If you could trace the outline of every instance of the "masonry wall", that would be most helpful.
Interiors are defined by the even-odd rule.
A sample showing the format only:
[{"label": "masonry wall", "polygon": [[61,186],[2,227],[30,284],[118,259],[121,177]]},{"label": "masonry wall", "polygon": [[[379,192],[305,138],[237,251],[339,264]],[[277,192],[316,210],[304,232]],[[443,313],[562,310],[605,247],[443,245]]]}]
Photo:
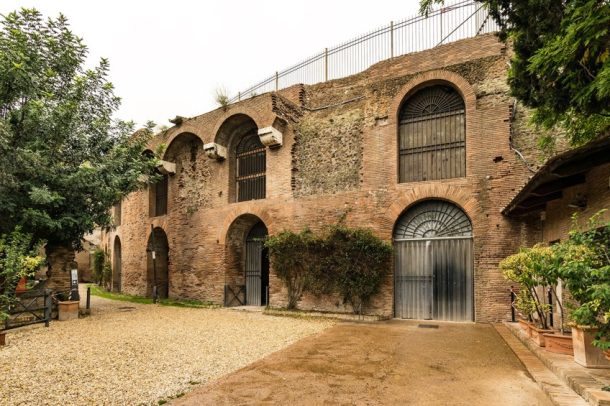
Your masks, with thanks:
[{"label": "masonry wall", "polygon": [[[586,181],[585,183],[564,189],[562,198],[547,203],[543,232],[542,242],[547,243],[566,240],[568,237],[570,229],[575,226],[587,228],[587,223],[590,217],[602,210],[608,210],[610,207],[610,165],[603,165],[593,169],[586,174]],[[583,197],[587,200],[585,209],[570,208],[569,204],[579,197]],[[606,223],[610,220],[610,212],[606,211],[598,217],[601,222]],[[576,216],[575,223],[572,217]]]},{"label": "masonry wall", "polygon": [[[176,175],[170,176],[168,215],[149,217],[147,189],[131,194],[122,202],[122,224],[101,240],[111,249],[115,237],[122,239],[122,290],[131,294],[144,294],[146,290],[146,246],[151,226],[164,228],[169,240],[169,297],[189,298],[224,303],[224,285],[236,281],[243,270],[243,254],[240,247],[244,227],[255,219],[263,220],[271,235],[285,229],[299,230],[306,227],[317,230],[347,214],[346,221],[349,226],[369,227],[382,239],[391,241],[394,224],[403,212],[416,202],[427,199],[440,199],[453,202],[465,211],[473,223],[475,270],[475,319],[481,322],[505,319],[509,313],[508,284],[497,269],[497,262],[540,233],[535,222],[521,222],[502,217],[500,210],[526,181],[529,173],[525,165],[510,148],[512,99],[507,95],[506,75],[507,61],[506,48],[492,35],[485,35],[382,62],[357,75],[312,86],[297,85],[277,93],[260,95],[188,120],[155,137],[151,150],[161,143],[169,146],[167,160],[178,162]],[[398,114],[402,101],[421,86],[437,82],[450,84],[464,97],[466,108],[466,177],[425,182],[397,183],[397,154]],[[204,144],[215,142],[227,146],[239,136],[251,119],[258,129],[273,126],[283,133],[283,146],[267,150],[267,186],[265,200],[234,202],[233,160],[212,160],[199,148],[182,147],[187,133],[195,135]],[[393,273],[392,269],[380,292],[365,312],[393,316]],[[299,305],[303,308],[337,311],[351,310],[337,297],[315,297],[306,295]],[[270,273],[270,302],[272,306],[284,306],[286,296],[282,284]],[[527,131],[513,137],[529,137]]]}]

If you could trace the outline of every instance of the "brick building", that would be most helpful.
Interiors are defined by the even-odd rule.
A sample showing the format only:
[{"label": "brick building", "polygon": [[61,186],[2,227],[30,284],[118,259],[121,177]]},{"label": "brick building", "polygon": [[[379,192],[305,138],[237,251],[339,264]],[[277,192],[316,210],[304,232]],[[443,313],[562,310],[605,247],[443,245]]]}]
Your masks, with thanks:
[{"label": "brick building", "polygon": [[[149,148],[165,145],[162,182],[128,196],[118,208],[119,225],[101,237],[113,260],[114,288],[130,294],[151,294],[153,274],[151,248],[154,242],[160,296],[206,300],[225,305],[254,304],[286,305],[284,286],[270,270],[258,237],[288,229],[297,231],[305,227],[317,230],[346,214],[346,225],[371,228],[378,237],[394,243],[396,254],[391,274],[365,312],[389,316],[460,320],[491,321],[505,318],[509,312],[508,286],[497,267],[498,262],[521,246],[540,239],[539,221],[505,216],[501,213],[531,174],[523,160],[512,149],[517,148],[525,159],[534,162],[536,153],[523,115],[507,93],[508,49],[492,35],[483,35],[380,62],[360,74],[314,85],[298,85],[276,92],[262,94],[183,121],[155,137]],[[299,307],[332,311],[351,311],[338,297],[304,296]]]}]

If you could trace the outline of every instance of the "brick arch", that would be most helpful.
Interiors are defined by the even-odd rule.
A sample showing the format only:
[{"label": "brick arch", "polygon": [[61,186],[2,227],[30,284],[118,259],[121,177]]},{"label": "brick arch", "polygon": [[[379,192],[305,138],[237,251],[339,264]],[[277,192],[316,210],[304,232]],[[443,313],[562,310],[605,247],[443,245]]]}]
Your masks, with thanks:
[{"label": "brick arch", "polygon": [[238,218],[249,215],[259,218],[265,225],[270,235],[274,232],[275,228],[274,221],[266,209],[261,209],[255,200],[246,204],[241,204],[226,215],[217,237],[218,244],[222,245],[226,245],[228,235],[231,227]]},{"label": "brick arch", "polygon": [[167,143],[167,147],[163,154],[163,159],[167,161],[168,153],[180,143],[186,141],[190,138],[194,139],[202,147],[204,142],[202,138],[196,133],[192,131],[188,131],[184,130],[177,133],[170,138]]},{"label": "brick arch", "polygon": [[213,142],[226,147],[230,140],[225,137],[221,130],[226,126],[231,124],[232,121],[239,120],[240,116],[246,117],[252,120],[258,129],[271,125],[271,124],[275,118],[275,115],[269,123],[262,117],[264,116],[255,110],[245,106],[240,106],[236,107],[230,107],[223,115],[219,117],[212,133],[213,135]]},{"label": "brick arch", "polygon": [[468,193],[460,188],[454,186],[439,184],[419,186],[404,193],[386,210],[385,214],[387,226],[384,227],[383,234],[388,240],[392,238],[395,224],[403,213],[416,204],[426,200],[443,200],[456,205],[467,215],[471,222],[473,227],[473,236],[477,227],[476,219],[480,211],[480,208],[476,200]]},{"label": "brick arch", "polygon": [[200,140],[202,144],[206,142],[204,139],[198,132],[197,128],[194,125],[184,124],[180,126],[180,131],[174,131],[172,135],[168,138],[166,142],[167,147],[164,153],[164,156],[168,149],[169,150],[171,145],[180,138],[186,136],[191,135],[196,137]]},{"label": "brick arch", "polygon": [[468,125],[469,113],[476,109],[476,95],[473,88],[467,80],[460,75],[451,71],[441,70],[434,70],[417,75],[401,88],[391,103],[389,110],[389,120],[391,124],[397,125],[401,107],[405,100],[412,94],[424,86],[436,84],[447,84],[456,89],[464,100],[466,111],[467,129]]}]

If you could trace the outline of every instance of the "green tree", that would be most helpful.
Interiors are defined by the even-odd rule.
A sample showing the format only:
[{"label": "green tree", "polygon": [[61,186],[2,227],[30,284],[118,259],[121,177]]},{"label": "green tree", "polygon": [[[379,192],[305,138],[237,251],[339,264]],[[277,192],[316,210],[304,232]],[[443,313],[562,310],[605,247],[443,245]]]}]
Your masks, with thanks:
[{"label": "green tree", "polygon": [[[534,108],[534,122],[548,129],[559,127],[565,130],[572,145],[580,145],[610,132],[610,0],[477,0],[488,7],[493,18],[501,26],[500,39],[512,41],[514,53],[509,74],[509,82],[512,95],[529,107]],[[426,14],[435,3],[443,3],[443,0],[420,0],[421,12]],[[544,144],[553,143],[552,135],[542,140]]]},{"label": "green tree", "polygon": [[45,19],[37,10],[25,9],[2,16],[0,22],[0,163],[2,170],[0,181],[0,234],[10,233],[18,225],[36,241],[47,240],[47,254],[61,247],[70,249],[78,247],[84,234],[93,230],[97,226],[110,226],[111,218],[107,209],[118,202],[122,197],[141,186],[141,175],[153,173],[155,158],[143,153],[151,135],[152,123],[148,124],[146,130],[133,133],[133,123],[113,119],[121,101],[114,93],[113,85],[108,81],[109,63],[103,58],[96,67],[87,70],[84,66],[88,51],[82,40],[71,32],[66,18],[62,15],[55,19]]}]

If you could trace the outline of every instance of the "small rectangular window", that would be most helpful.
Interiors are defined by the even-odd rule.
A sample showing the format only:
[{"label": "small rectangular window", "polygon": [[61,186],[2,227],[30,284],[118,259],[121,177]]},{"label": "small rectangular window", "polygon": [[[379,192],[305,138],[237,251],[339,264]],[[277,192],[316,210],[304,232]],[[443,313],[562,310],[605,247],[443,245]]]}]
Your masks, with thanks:
[{"label": "small rectangular window", "polygon": [[168,175],[163,175],[162,179],[155,184],[151,185],[151,203],[153,207],[151,207],[151,214],[153,217],[160,216],[167,214],[168,196]]}]

